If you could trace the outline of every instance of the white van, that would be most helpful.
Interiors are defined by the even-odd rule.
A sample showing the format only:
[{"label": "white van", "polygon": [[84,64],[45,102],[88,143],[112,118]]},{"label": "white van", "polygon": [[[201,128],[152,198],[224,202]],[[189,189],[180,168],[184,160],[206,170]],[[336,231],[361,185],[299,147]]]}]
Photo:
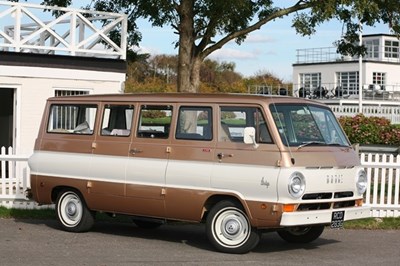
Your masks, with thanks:
[{"label": "white van", "polygon": [[32,196],[40,204],[55,204],[58,219],[63,230],[78,232],[90,230],[94,222],[95,212],[130,215],[139,227],[156,227],[169,220],[205,223],[208,238],[217,250],[230,253],[246,253],[258,244],[262,230],[275,231],[287,242],[308,243],[318,238],[327,224],[336,229],[342,227],[344,221],[369,217],[370,209],[363,205],[363,195],[367,186],[367,175],[360,165],[359,159],[330,109],[321,103],[303,99],[289,97],[224,94],[120,94],[116,95],[94,95],[50,98],[47,103],[33,154],[30,159]]}]

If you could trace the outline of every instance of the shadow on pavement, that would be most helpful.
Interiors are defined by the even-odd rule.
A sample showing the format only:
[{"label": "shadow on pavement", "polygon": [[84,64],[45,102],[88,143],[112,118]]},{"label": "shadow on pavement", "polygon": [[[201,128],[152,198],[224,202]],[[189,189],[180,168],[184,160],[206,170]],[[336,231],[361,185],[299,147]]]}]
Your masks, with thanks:
[{"label": "shadow on pavement", "polygon": [[[93,228],[88,233],[94,233],[112,235],[124,237],[147,239],[152,239],[169,242],[178,243],[182,243],[200,249],[208,251],[216,251],[208,241],[206,236],[204,224],[174,223],[168,223],[156,229],[145,229],[137,227],[134,223],[105,221],[96,221]],[[259,244],[252,252],[257,253],[264,253],[279,252],[291,250],[308,250],[317,249],[323,246],[341,242],[337,240],[324,238],[324,233],[320,238],[309,244],[290,244],[281,239],[275,232],[269,232],[263,234]],[[62,230],[56,219],[43,220],[29,219],[16,219],[16,222],[34,224],[42,224],[54,230]]]}]

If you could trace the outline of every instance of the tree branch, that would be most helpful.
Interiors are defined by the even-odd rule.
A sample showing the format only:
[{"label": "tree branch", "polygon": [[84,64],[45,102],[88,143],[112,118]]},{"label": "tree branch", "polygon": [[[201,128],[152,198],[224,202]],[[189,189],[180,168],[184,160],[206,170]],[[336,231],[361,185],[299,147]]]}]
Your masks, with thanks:
[{"label": "tree branch", "polygon": [[[217,42],[200,53],[203,59],[209,55],[213,52],[223,47],[227,43],[232,40],[256,30],[260,29],[263,25],[272,20],[276,19],[294,12],[307,9],[313,6],[314,4],[309,2],[299,1],[296,4],[290,7],[282,9],[265,18],[246,28],[242,30],[234,32],[228,35]],[[200,48],[199,46],[196,48]],[[204,44],[203,45],[205,48]]]}]

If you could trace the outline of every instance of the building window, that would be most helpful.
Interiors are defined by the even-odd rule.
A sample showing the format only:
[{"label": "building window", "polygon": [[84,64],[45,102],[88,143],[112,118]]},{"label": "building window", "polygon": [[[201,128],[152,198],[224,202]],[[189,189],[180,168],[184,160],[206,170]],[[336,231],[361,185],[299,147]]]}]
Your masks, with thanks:
[{"label": "building window", "polygon": [[378,59],[379,57],[379,39],[375,39],[373,40],[367,40],[363,43],[367,50],[367,55],[366,53],[365,58],[369,58]]},{"label": "building window", "polygon": [[300,86],[306,89],[310,89],[317,88],[321,85],[321,73],[301,73],[300,76]]},{"label": "building window", "polygon": [[88,90],[63,90],[57,89],[56,88],[54,97],[69,96],[86,95],[90,94]]},{"label": "building window", "polygon": [[385,43],[385,57],[388,58],[399,58],[399,41],[394,41],[386,40]]},{"label": "building window", "polygon": [[300,85],[298,91],[298,96],[302,98],[312,97],[311,96],[315,91],[319,91],[321,88],[321,73],[301,73],[300,76]]},{"label": "building window", "polygon": [[386,73],[378,72],[373,72],[373,84],[380,85],[385,85],[386,83]]},{"label": "building window", "polygon": [[349,94],[358,94],[359,84],[359,75],[358,71],[356,72],[337,72],[337,83],[336,92],[340,94],[338,95]]}]

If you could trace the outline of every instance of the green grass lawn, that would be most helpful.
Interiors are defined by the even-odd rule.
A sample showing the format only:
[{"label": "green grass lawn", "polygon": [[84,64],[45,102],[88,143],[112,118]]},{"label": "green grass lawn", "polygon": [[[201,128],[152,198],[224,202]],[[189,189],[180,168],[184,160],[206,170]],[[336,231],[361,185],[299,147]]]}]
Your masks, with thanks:
[{"label": "green grass lawn", "polygon": [[389,218],[369,218],[345,222],[344,227],[347,229],[375,229],[396,230],[400,229],[400,217],[396,218],[391,217]]}]

